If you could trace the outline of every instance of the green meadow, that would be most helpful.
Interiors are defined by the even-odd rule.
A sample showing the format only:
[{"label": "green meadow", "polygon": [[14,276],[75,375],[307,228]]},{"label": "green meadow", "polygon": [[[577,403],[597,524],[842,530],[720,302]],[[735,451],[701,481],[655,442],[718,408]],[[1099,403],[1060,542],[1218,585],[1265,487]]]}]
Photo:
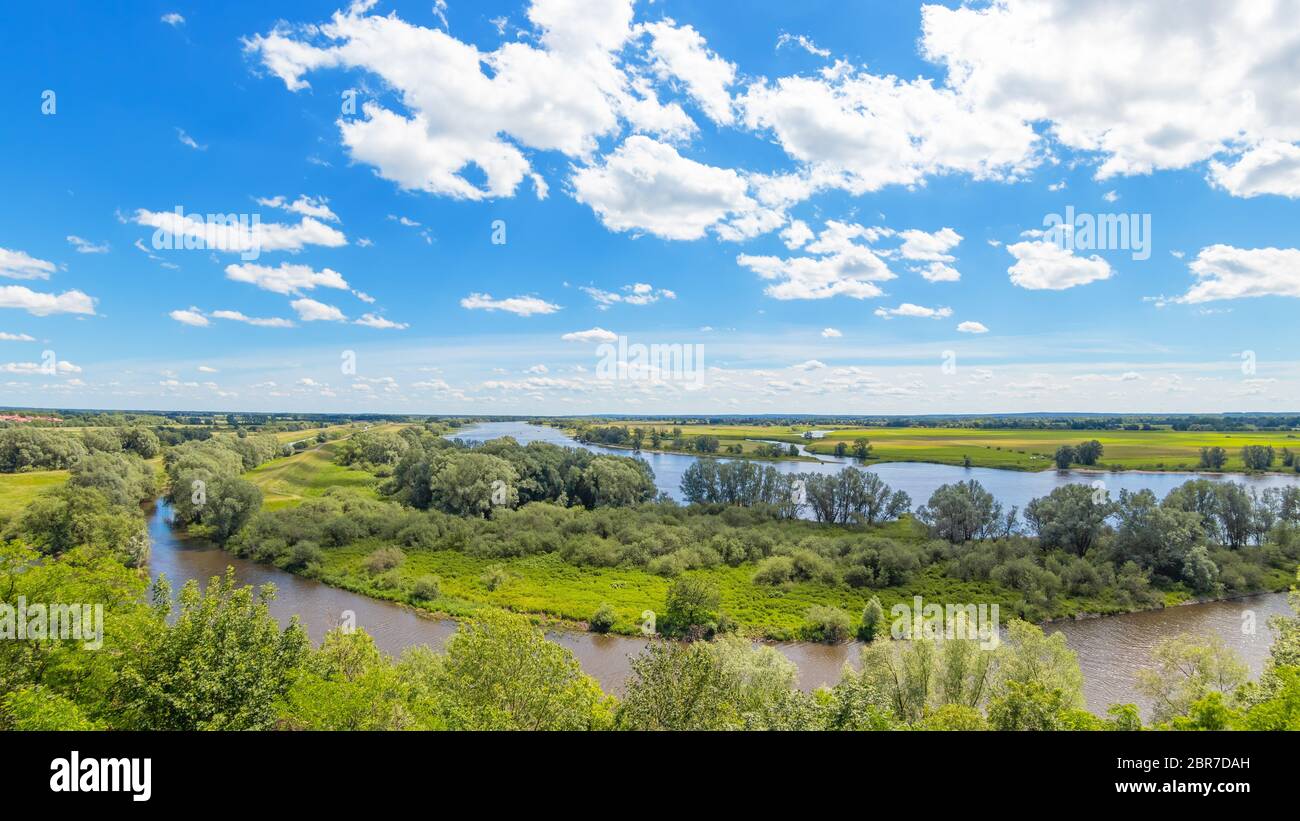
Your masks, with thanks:
[{"label": "green meadow", "polygon": [[[572,565],[553,553],[514,559],[477,558],[453,550],[431,551],[408,550],[397,572],[404,583],[398,588],[382,586],[363,566],[368,555],[385,544],[374,540],[326,550],[319,578],[325,583],[375,598],[396,601],[436,613],[460,618],[485,607],[497,607],[579,627],[604,603],[615,611],[614,633],[637,635],[646,610],[661,612],[672,579],[632,567],[605,568]],[[928,567],[903,587],[853,589],[840,585],[804,582],[775,587],[752,583],[757,565],[748,563],[688,572],[716,584],[722,596],[722,611],[735,620],[744,634],[778,641],[797,639],[811,605],[830,605],[859,617],[870,596],[878,596],[887,612],[895,604],[911,605],[914,595],[926,600],[998,604],[1004,619],[1024,614],[1022,596],[993,582],[967,582],[946,575],[940,566]],[[1132,611],[1108,595],[1092,597],[1062,596],[1054,600],[1048,618],[1068,618],[1079,613],[1112,614]],[[423,602],[409,593],[416,579],[430,575],[439,578],[440,598]],[[1190,600],[1193,596],[1181,586],[1165,592],[1164,605],[1174,605]],[[1294,574],[1278,570],[1269,581],[1272,589],[1284,589]],[[504,580],[490,585],[488,570],[504,569]]]},{"label": "green meadow", "polygon": [[272,460],[244,474],[244,478],[254,483],[263,492],[263,509],[275,509],[299,504],[306,498],[322,496],[330,487],[342,487],[351,489],[373,498],[377,496],[374,487],[378,480],[372,473],[338,465],[333,462],[338,442],[330,442],[287,457]]},{"label": "green meadow", "polygon": [[17,514],[31,502],[38,494],[47,489],[59,486],[68,478],[68,472],[64,470],[50,470],[0,474],[0,520]]}]

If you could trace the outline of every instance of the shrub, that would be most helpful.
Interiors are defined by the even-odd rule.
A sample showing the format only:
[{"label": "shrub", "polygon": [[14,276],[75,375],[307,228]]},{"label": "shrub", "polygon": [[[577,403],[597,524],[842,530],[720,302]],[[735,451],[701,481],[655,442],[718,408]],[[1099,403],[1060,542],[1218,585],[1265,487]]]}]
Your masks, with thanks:
[{"label": "shrub", "polygon": [[716,585],[706,580],[692,577],[683,577],[674,582],[667,593],[664,618],[661,627],[670,634],[692,634],[694,628],[703,628],[706,634],[716,631],[721,595]]},{"label": "shrub", "polygon": [[767,585],[779,585],[790,581],[794,573],[794,562],[789,556],[772,556],[761,561],[752,579],[754,584]]},{"label": "shrub", "polygon": [[322,551],[314,542],[306,540],[297,543],[279,554],[275,563],[283,569],[290,570],[307,571],[319,567],[324,558]]},{"label": "shrub", "polygon": [[838,608],[814,604],[807,612],[802,632],[805,640],[829,643],[838,643],[849,639],[851,628],[851,619],[848,613]]},{"label": "shrub", "polygon": [[615,615],[613,609],[606,603],[602,603],[593,614],[589,620],[589,628],[592,632],[601,633],[607,633],[612,629],[615,619]]},{"label": "shrub", "polygon": [[396,568],[401,565],[405,557],[403,552],[399,549],[394,547],[384,547],[374,551],[365,559],[365,567],[368,573],[373,576]]},{"label": "shrub", "polygon": [[423,575],[414,582],[412,589],[412,596],[418,600],[427,601],[437,599],[441,595],[440,586],[440,579],[435,575]]},{"label": "shrub", "polygon": [[862,621],[857,634],[860,640],[869,643],[874,641],[884,619],[884,610],[877,596],[872,596],[865,607],[862,616]]},{"label": "shrub", "polygon": [[867,567],[859,565],[854,565],[845,570],[843,576],[844,581],[852,588],[870,587],[874,580],[874,575],[871,569]]},{"label": "shrub", "polygon": [[509,581],[510,577],[509,573],[503,565],[497,564],[487,568],[480,578],[481,581],[488,591],[494,591]]}]

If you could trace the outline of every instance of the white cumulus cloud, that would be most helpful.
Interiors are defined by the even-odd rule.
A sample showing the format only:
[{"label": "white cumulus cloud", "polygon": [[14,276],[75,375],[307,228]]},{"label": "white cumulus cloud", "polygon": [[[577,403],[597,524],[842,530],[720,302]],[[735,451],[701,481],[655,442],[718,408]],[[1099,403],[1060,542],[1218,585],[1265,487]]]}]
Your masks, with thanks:
[{"label": "white cumulus cloud", "polygon": [[1078,256],[1072,251],[1051,239],[1028,239],[1005,247],[1017,260],[1008,270],[1011,282],[1020,287],[1032,290],[1061,290],[1110,278],[1113,273],[1111,266],[1103,259],[1095,254],[1088,257]]}]

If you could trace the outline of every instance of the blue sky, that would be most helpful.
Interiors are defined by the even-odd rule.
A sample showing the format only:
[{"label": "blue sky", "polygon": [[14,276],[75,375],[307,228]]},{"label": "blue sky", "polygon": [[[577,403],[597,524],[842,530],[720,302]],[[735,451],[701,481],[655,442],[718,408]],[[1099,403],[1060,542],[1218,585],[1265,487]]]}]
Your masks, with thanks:
[{"label": "blue sky", "polygon": [[[1295,3],[1208,4],[1196,15],[1102,0],[916,5],[900,2],[448,2],[235,4],[13,5],[0,12],[5,196],[0,199],[0,404],[13,406],[454,413],[910,413],[1048,411],[1296,411],[1300,104],[1292,71],[1300,52]],[[602,369],[601,342],[692,347],[705,371]],[[1120,247],[1043,223],[1067,209],[1149,227]],[[247,233],[214,231],[208,214],[248,219]]]}]

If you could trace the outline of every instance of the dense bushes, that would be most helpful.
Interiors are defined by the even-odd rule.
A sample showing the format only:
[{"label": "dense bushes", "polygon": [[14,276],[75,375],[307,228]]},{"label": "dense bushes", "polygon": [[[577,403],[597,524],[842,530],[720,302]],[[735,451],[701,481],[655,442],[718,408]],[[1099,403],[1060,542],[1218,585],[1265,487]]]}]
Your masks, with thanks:
[{"label": "dense bushes", "polygon": [[118,507],[130,507],[155,496],[155,478],[153,468],[137,456],[123,453],[100,453],[88,454],[71,467],[68,487],[76,489],[96,489],[103,493],[109,504]]},{"label": "dense bushes", "polygon": [[170,448],[163,457],[169,481],[168,497],[173,506],[175,523],[182,526],[200,526],[208,536],[222,543],[232,538],[261,507],[262,493],[255,485],[241,478],[239,474],[283,453],[283,446],[270,434],[244,437],[216,437],[203,441],[192,441]]},{"label": "dense bushes", "polygon": [[89,451],[79,438],[65,432],[29,427],[0,428],[0,472],[13,472],[29,470],[66,469],[85,454]]},{"label": "dense bushes", "polygon": [[67,469],[87,454],[129,452],[146,459],[155,457],[160,449],[159,439],[150,429],[142,427],[94,427],[75,432],[23,426],[0,429],[0,473],[34,470]]},{"label": "dense bushes", "polygon": [[70,478],[64,485],[41,494],[7,527],[4,538],[17,539],[45,554],[60,555],[80,546],[111,554],[128,567],[142,566],[149,556],[149,537],[140,503],[153,497],[155,490],[153,470],[134,454],[97,452],[83,456],[71,466]]},{"label": "dense bushes", "polygon": [[807,611],[802,636],[807,641],[830,643],[839,643],[847,640],[852,634],[851,616],[846,612],[833,606],[814,605]]},{"label": "dense bushes", "polygon": [[335,462],[341,465],[360,467],[382,476],[388,475],[410,448],[410,438],[401,434],[367,430],[359,432],[340,442],[336,450]]}]

